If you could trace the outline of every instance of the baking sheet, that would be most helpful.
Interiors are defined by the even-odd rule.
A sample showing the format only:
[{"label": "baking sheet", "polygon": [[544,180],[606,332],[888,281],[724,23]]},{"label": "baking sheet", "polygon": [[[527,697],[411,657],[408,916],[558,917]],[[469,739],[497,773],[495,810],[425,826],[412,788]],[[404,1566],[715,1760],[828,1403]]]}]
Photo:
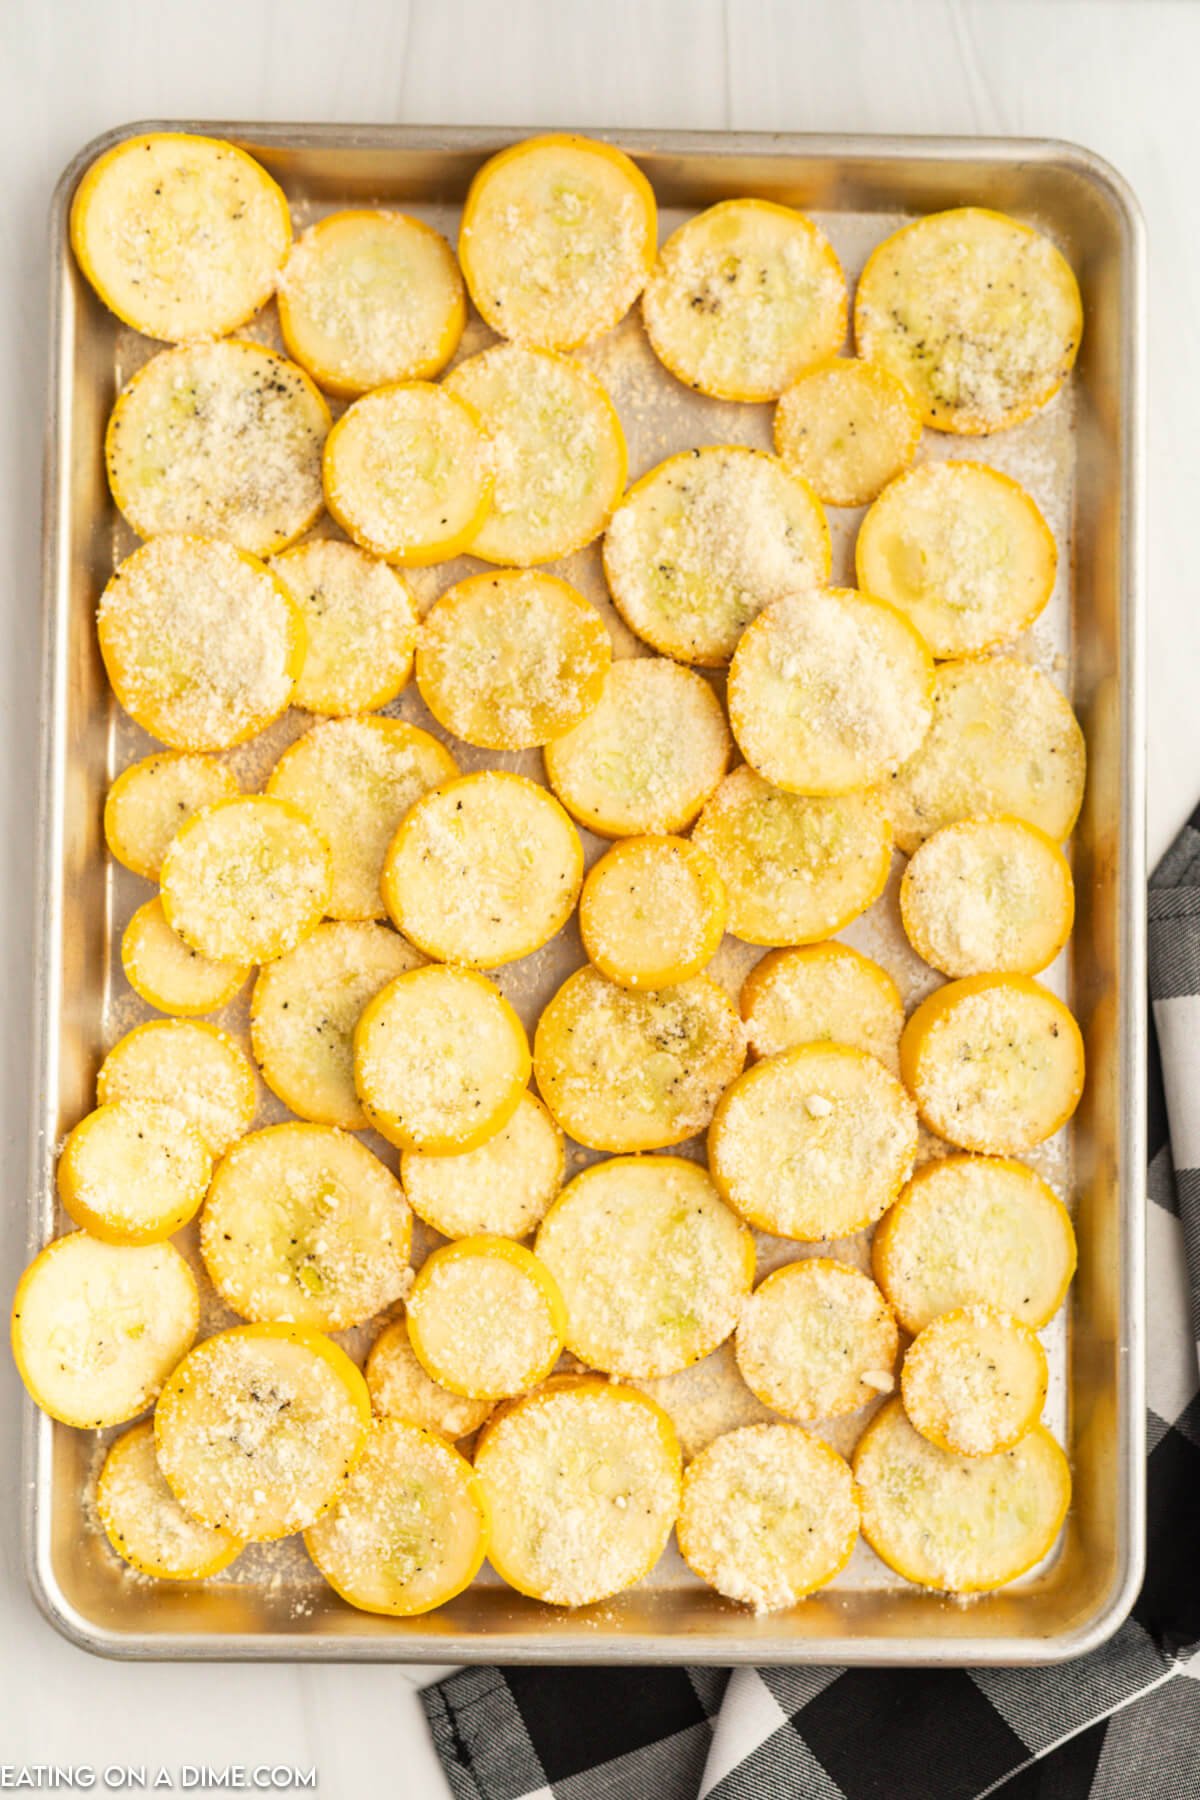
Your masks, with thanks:
[{"label": "baking sheet", "polygon": [[[47,1609],[81,1641],[119,1654],[288,1655],[600,1660],[1027,1660],[1072,1652],[1082,1632],[1111,1629],[1130,1584],[1140,1510],[1135,1357],[1138,1348],[1136,1098],[1127,1091],[1116,1118],[1092,1101],[1069,1130],[1029,1158],[1073,1207],[1081,1240],[1081,1274],[1068,1306],[1044,1333],[1052,1374],[1046,1420],[1073,1454],[1078,1502],[1067,1531],[1044,1565],[998,1595],[966,1603],[917,1592],[886,1569],[863,1542],[832,1588],[791,1613],[758,1620],[701,1588],[672,1549],[638,1590],[569,1616],[516,1597],[487,1572],[469,1593],[427,1620],[390,1621],[353,1613],[327,1591],[297,1540],[248,1548],[228,1575],[195,1590],[165,1593],[120,1565],[92,1520],[88,1499],[104,1443],[36,1422],[31,1524],[35,1588]],[[924,434],[918,458],[970,455],[1011,473],[1034,494],[1059,543],[1059,575],[1051,606],[1016,648],[1073,695],[1089,739],[1092,778],[1075,857],[1082,898],[1075,942],[1046,978],[1079,1010],[1090,1043],[1090,1093],[1098,1099],[1110,1064],[1137,1065],[1139,1014],[1128,1002],[1137,944],[1138,727],[1136,653],[1136,435],[1113,444],[1104,424],[1130,432],[1129,396],[1088,366],[1092,340],[1114,331],[1114,373],[1127,382],[1138,345],[1128,317],[1136,243],[1117,259],[1125,293],[1089,293],[1087,253],[1054,214],[1049,180],[1027,176],[1023,203],[995,195],[999,171],[1016,167],[1014,147],[962,181],[956,197],[1006,204],[1060,240],[1083,278],[1088,327],[1079,373],[1037,417],[990,440]],[[44,1093],[52,1114],[39,1143],[38,1235],[52,1210],[52,1142],[92,1103],[89,1082],[105,1049],[151,1011],[127,988],[119,963],[120,931],[151,888],[108,860],[95,828],[108,780],[155,745],[116,707],[96,666],[90,614],[104,576],[138,541],[108,501],[96,442],[114,392],[158,347],[118,325],[83,287],[59,243],[58,376],[69,377],[70,404],[60,388],[49,520],[52,700],[49,722]],[[666,138],[643,161],[660,192],[662,235],[716,196],[756,192],[809,205],[853,279],[875,242],[931,201],[883,150],[884,192],[855,192],[853,151],[838,158],[808,142]],[[454,237],[460,194],[472,166],[514,134],[304,131],[226,128],[284,181],[298,227],[350,200],[400,204]],[[614,396],[629,441],[631,481],[677,448],[739,441],[769,448],[772,408],[711,401],[675,382],[652,356],[636,314],[581,354]],[[673,1413],[688,1455],[730,1425],[770,1415],[741,1384],[727,1347],[691,1371],[646,1385]],[[886,895],[842,936],[882,961],[910,1007],[939,980],[907,947],[896,912],[899,854]],[[581,953],[574,928],[495,977],[529,1026]],[[597,545],[549,567],[580,586],[604,611],[618,655],[646,653],[606,601]],[[1081,586],[1113,500],[1127,577],[1111,583],[1111,622],[1100,616],[1103,592]],[[311,718],[294,712],[228,758],[250,789]],[[1115,1583],[1048,1629],[1048,1615],[1103,1570],[1084,1540],[1082,1499],[1106,1527]],[[820,1249],[867,1266],[868,1235],[822,1247],[759,1237],[759,1273]],[[853,582],[853,540],[863,509],[829,509],[836,581]],[[451,742],[461,767],[503,766],[543,779],[540,753],[487,753]],[[733,995],[761,952],[727,937],[712,970]],[[463,558],[410,575],[422,609],[477,562]],[[867,1410],[816,1429],[847,1452],[871,1415]],[[389,710],[443,736],[412,686]],[[840,205],[821,207],[795,187],[834,173]],[[927,179],[954,159],[933,145],[905,153]],[[1092,1334],[1090,1283],[1102,1273],[1111,1316]],[[76,909],[72,980],[53,932]],[[1107,1417],[1107,1440],[1079,1455],[1081,1425]],[[218,1020],[245,1036],[250,987]],[[205,1282],[204,1330],[233,1322]],[[494,340],[473,315],[458,358]],[[279,344],[273,307],[244,333]],[[258,1125],[289,1116],[263,1087]],[[1125,1015],[1105,1042],[1103,1020],[1117,1008],[1121,956]],[[74,800],[80,842],[70,847],[66,800]],[[374,1333],[369,1327],[342,1339],[359,1352]],[[418,1224],[417,1260],[437,1239]],[[67,883],[74,846],[85,880]],[[86,572],[65,564],[87,544]],[[583,832],[589,863],[604,845]],[[1105,693],[1118,718],[1105,736]],[[71,1589],[85,1601],[65,1619]],[[397,1153],[368,1138],[392,1167]],[[326,517],[314,534],[341,535]],[[1113,668],[1097,667],[1107,639]],[[438,148],[439,135],[471,149]],[[572,1148],[574,1168],[594,1154]]]}]

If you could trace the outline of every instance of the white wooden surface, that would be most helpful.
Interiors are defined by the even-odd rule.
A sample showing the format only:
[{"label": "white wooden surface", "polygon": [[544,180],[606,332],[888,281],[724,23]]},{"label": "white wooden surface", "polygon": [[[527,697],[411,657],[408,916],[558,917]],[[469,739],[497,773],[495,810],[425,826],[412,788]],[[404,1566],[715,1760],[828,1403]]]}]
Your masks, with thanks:
[{"label": "white wooden surface", "polygon": [[[78,146],[103,128],[140,116],[1034,134],[1072,138],[1108,156],[1131,181],[1147,214],[1151,243],[1150,680],[1150,851],[1156,857],[1200,794],[1200,600],[1196,585],[1196,529],[1200,480],[1200,253],[1196,172],[1200,165],[1200,6],[1176,0],[612,0],[0,0],[0,714],[6,779],[0,782],[0,844],[3,848],[0,1092],[7,1192],[0,1218],[0,1283],[7,1299],[22,1256],[31,910],[32,750],[37,689],[39,474],[45,347],[45,208],[58,171]],[[341,1800],[386,1793],[416,1800],[446,1795],[410,1683],[424,1673],[386,1668],[135,1667],[94,1661],[57,1639],[24,1593],[18,1527],[17,1384],[4,1357],[0,1369],[0,1764],[200,1764],[276,1762],[319,1766],[321,1795]]]}]

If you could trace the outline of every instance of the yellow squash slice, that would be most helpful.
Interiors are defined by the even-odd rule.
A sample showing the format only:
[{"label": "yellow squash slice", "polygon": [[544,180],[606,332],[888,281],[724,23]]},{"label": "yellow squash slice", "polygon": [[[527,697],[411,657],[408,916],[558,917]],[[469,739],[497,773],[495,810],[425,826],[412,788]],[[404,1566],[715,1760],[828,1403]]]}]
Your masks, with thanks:
[{"label": "yellow squash slice", "polygon": [[545,744],[581,722],[599,701],[612,658],[610,637],[597,611],[568,583],[543,571],[506,570],[469,577],[442,594],[424,620],[417,655],[417,682],[424,702],[441,725],[467,742],[488,749],[521,749]]},{"label": "yellow squash slice", "polygon": [[555,1276],[566,1307],[566,1348],[583,1363],[606,1373],[633,1379],[651,1379],[675,1373],[705,1357],[731,1334],[753,1280],[755,1256],[752,1234],[723,1203],[704,1168],[678,1157],[616,1157],[582,1171],[564,1190],[539,1227],[535,1252]]},{"label": "yellow squash slice", "polygon": [[103,591],[97,617],[99,643],[108,678],[123,708],[149,733],[178,750],[195,751],[233,747],[262,730],[287,707],[306,652],[303,619],[276,578],[255,558],[227,544],[197,537],[167,536],[148,543],[123,561]]},{"label": "yellow squash slice", "polygon": [[1039,1421],[1046,1396],[1049,1368],[1044,1350],[1030,1328],[997,1306],[975,1304],[938,1316],[917,1336],[905,1355],[900,1392],[908,1419],[924,1437],[954,1455],[981,1457],[1011,1448]]},{"label": "yellow squash slice", "polygon": [[490,511],[469,543],[470,553],[492,563],[522,567],[561,558],[591,542],[604,528],[625,486],[627,458],[623,429],[607,392],[593,374],[573,359],[515,345],[496,346],[457,365],[446,378],[445,389],[475,409],[492,444],[495,471]]},{"label": "yellow squash slice", "polygon": [[[846,508],[868,503],[912,462],[921,436],[921,411],[904,385],[877,364],[851,358],[834,357],[813,366],[780,396],[774,419],[775,448],[788,468],[806,479],[823,503]],[[861,584],[870,592],[882,592],[866,580]]]},{"label": "yellow squash slice", "polygon": [[423,963],[419,954],[392,930],[371,922],[323,922],[291,952],[259,970],[251,1000],[251,1044],[266,1083],[291,1111],[315,1123],[357,1132],[369,1124],[356,1093],[353,1076],[353,1032],[368,1002],[391,980]]},{"label": "yellow squash slice", "polygon": [[567,1318],[562,1296],[549,1268],[530,1251],[507,1237],[480,1236],[458,1240],[435,1251],[426,1259],[406,1300],[406,1322],[412,1348],[425,1370],[440,1385],[467,1398],[494,1401],[521,1394],[536,1386],[550,1373],[563,1349]]},{"label": "yellow squash slice", "polygon": [[1056,542],[1032,497],[1012,478],[985,465],[966,461],[927,462],[892,483],[869,510],[856,541],[857,577],[863,588],[891,603],[909,618],[939,659],[973,655],[993,648],[1025,631],[1045,608],[1054,587],[1057,564]]},{"label": "yellow squash slice", "polygon": [[341,1598],[362,1611],[395,1616],[421,1615],[449,1601],[469,1585],[482,1565],[487,1546],[488,1516],[480,1485],[469,1463],[439,1437],[403,1420],[385,1419],[374,1422],[363,1454],[326,1514],[305,1531],[305,1545],[318,1569]]},{"label": "yellow squash slice", "polygon": [[616,985],[588,965],[567,978],[542,1013],[535,1037],[534,1064],[539,1090],[561,1127],[571,1136],[592,1148],[624,1152],[670,1147],[706,1128],[722,1092],[744,1066],[745,1046],[741,1022],[721,987],[704,974],[663,989],[634,992]]},{"label": "yellow squash slice", "polygon": [[916,1110],[899,1082],[867,1053],[839,1044],[798,1046],[755,1064],[726,1090],[709,1132],[709,1167],[720,1192],[751,1225],[776,1235],[811,1242],[845,1237],[866,1228],[884,1213],[911,1172],[918,1139]]},{"label": "yellow squash slice", "polygon": [[1057,843],[1069,836],[1078,815],[1084,791],[1086,751],[1082,733],[1068,700],[1047,676],[1016,657],[946,662],[936,669],[932,694],[933,716],[929,731],[917,751],[893,778],[886,796],[899,847],[909,855],[934,831],[965,818],[988,815],[1014,816],[1037,826]]},{"label": "yellow squash slice", "polygon": [[569,812],[591,830],[608,837],[678,832],[690,825],[720,781],[728,765],[731,742],[720,703],[704,678],[668,659],[634,657],[614,662],[598,704],[582,722],[545,747],[545,766],[550,784]]},{"label": "yellow squash slice", "polygon": [[368,716],[321,721],[298,739],[281,755],[267,782],[266,793],[295,806],[309,818],[329,844],[333,855],[333,890],[324,910],[338,920],[366,920],[386,917],[380,885],[386,852],[401,821],[421,795],[457,774],[455,759],[436,738],[403,720]]},{"label": "yellow squash slice", "polygon": [[492,498],[493,466],[491,451],[476,410],[444,385],[413,381],[380,388],[353,402],[328,435],[322,470],[327,504],[337,522],[362,549],[393,562],[420,567],[451,558],[472,543],[487,515]]},{"label": "yellow squash slice", "polygon": [[402,1317],[387,1324],[376,1339],[367,1358],[364,1372],[375,1413],[382,1418],[400,1420],[436,1433],[451,1442],[475,1433],[495,1409],[492,1400],[476,1400],[451,1393],[427,1373],[413,1351],[406,1323]]},{"label": "yellow squash slice", "polygon": [[883,803],[869,791],[822,797],[801,796],[777,789],[744,765],[726,777],[707,804],[696,826],[692,841],[708,853],[719,872],[728,896],[728,930],[748,943],[788,947],[818,941],[838,931],[869,908],[883,891],[891,866],[892,834]]},{"label": "yellow squash slice", "polygon": [[432,1155],[410,1150],[401,1155],[401,1180],[412,1209],[435,1231],[452,1240],[483,1235],[525,1238],[539,1223],[561,1188],[565,1169],[565,1149],[562,1134],[542,1101],[526,1090],[509,1121],[477,1148],[459,1155]]},{"label": "yellow squash slice", "polygon": [[138,535],[147,539],[167,532],[209,535],[264,558],[286,547],[311,526],[322,509],[321,456],[331,420],[326,401],[304,371],[272,349],[250,341],[232,340],[209,344],[188,344],[160,352],[133,377],[117,400],[108,424],[105,445],[109,482],[115,502]]},{"label": "yellow squash slice", "polygon": [[877,1229],[872,1244],[874,1274],[906,1331],[916,1335],[943,1313],[978,1303],[1000,1306],[1035,1330],[1045,1325],[1060,1307],[1076,1265],[1076,1243],[1070,1216],[1052,1189],[1025,1164],[1005,1159],[952,1154],[921,1166]]},{"label": "yellow squash slice", "polygon": [[856,1447],[852,1465],[861,1496],[863,1536],[887,1565],[908,1580],[926,1587],[958,1594],[989,1591],[1016,1579],[1042,1560],[1056,1540],[1070,1503],[1071,1479],[1066,1457],[1048,1431],[1038,1424],[1012,1448],[988,1457],[958,1457],[938,1448],[913,1429],[897,1397],[877,1413]]},{"label": "yellow squash slice", "polygon": [[411,675],[418,622],[412,597],[400,572],[352,545],[320,537],[287,550],[272,560],[271,567],[302,615],[308,641],[304,661],[292,695],[292,704],[315,714],[343,716],[383,707],[403,690]]},{"label": "yellow squash slice", "polygon": [[636,165],[617,147],[574,135],[554,134],[523,140],[489,159],[473,178],[463,212],[458,248],[471,297],[483,318],[499,336],[543,349],[568,350],[615,326],[638,297],[654,265],[657,215],[653,189]]},{"label": "yellow squash slice", "polygon": [[763,1613],[788,1608],[833,1579],[849,1560],[859,1533],[859,1506],[851,1471],[842,1457],[828,1445],[795,1425],[763,1424],[744,1427],[717,1438],[689,1464],[684,1477],[678,1529],[680,1550],[692,1570],[719,1593]]},{"label": "yellow squash slice", "polygon": [[102,1104],[140,1100],[160,1104],[181,1113],[198,1132],[212,1157],[219,1157],[251,1127],[258,1098],[253,1066],[235,1037],[212,1024],[188,1021],[159,1020],[140,1024],[120,1039],[106,1055],[97,1076],[97,1098]]},{"label": "yellow squash slice", "polygon": [[531,1062],[527,1038],[517,1014],[492,983],[473,970],[428,965],[402,975],[382,989],[365,1009],[354,1032],[354,1080],[369,1122],[400,1149],[452,1155],[477,1148],[509,1122],[519,1103],[530,1076]]},{"label": "yellow squash slice", "polygon": [[629,988],[655,988],[675,984],[699,973],[714,957],[725,930],[727,902],[723,883],[709,854],[688,840],[670,835],[621,839],[588,871],[580,899],[579,924],[584,947],[591,962],[609,979]]},{"label": "yellow squash slice", "polygon": [[530,955],[563,928],[575,908],[583,876],[583,851],[575,826],[553,796],[532,780],[506,770],[489,769],[448,781],[423,796],[405,815],[387,852],[380,887],[386,909],[398,928],[429,956],[464,966],[490,968]]},{"label": "yellow squash slice", "polygon": [[927,426],[975,436],[1007,428],[1032,414],[1058,391],[1074,364],[1083,324],[1079,287],[1070,266],[1048,238],[1005,214],[979,208],[960,208],[921,217],[885,239],[871,255],[858,283],[855,306],[855,334],[859,353],[894,374],[917,397]]},{"label": "yellow squash slice", "polygon": [[818,795],[845,793],[875,784],[915,753],[930,725],[933,664],[924,642],[899,611],[853,589],[825,589],[796,594],[768,605],[742,636],[730,667],[728,701],[733,733],[747,762],[765,779],[788,791]]},{"label": "yellow squash slice", "polygon": [[666,1413],[643,1393],[595,1378],[554,1379],[539,1391],[497,1412],[485,1427],[474,1460],[493,1521],[488,1556],[497,1573],[517,1591],[558,1606],[575,1607],[606,1599],[639,1582],[654,1566],[665,1547],[678,1512],[682,1457],[676,1433]]},{"label": "yellow squash slice", "polygon": [[742,631],[766,604],[786,593],[806,590],[827,581],[831,564],[830,538],[824,514],[809,485],[768,454],[741,446],[712,446],[681,452],[658,465],[632,487],[613,516],[603,546],[605,572],[613,600],[629,628],[660,652],[689,663],[719,665],[729,661]]},{"label": "yellow squash slice", "polygon": [[306,1528],[332,1503],[364,1449],[371,1421],[370,1399],[361,1373],[338,1346],[318,1333],[288,1324],[253,1324],[222,1331],[204,1340],[180,1362],[160,1396],[154,1419],[158,1463],[171,1490],[188,1513],[212,1528],[227,1531],[246,1541],[270,1541]]},{"label": "yellow squash slice", "polygon": [[148,1244],[167,1239],[198,1211],[212,1174],[212,1158],[200,1135],[179,1111],[147,1100],[130,1098],[101,1105],[78,1123],[68,1135],[57,1167],[57,1193],[73,1221],[104,1241],[113,1244]]},{"label": "yellow squash slice", "polygon": [[735,1348],[738,1367],[750,1390],[766,1405],[792,1419],[810,1421],[852,1412],[892,1390],[899,1338],[895,1315],[877,1285],[855,1266],[815,1256],[786,1264],[766,1277],[745,1306],[738,1325]]},{"label": "yellow squash slice", "polygon": [[324,389],[338,396],[352,397],[390,383],[427,378],[438,374],[456,350],[466,318],[462,279],[451,247],[433,227],[400,212],[363,209],[329,214],[303,232],[294,245],[278,284],[279,325],[288,351]]},{"label": "yellow squash slice", "polygon": [[107,306],[126,324],[150,337],[179,342],[220,337],[246,322],[271,296],[292,239],[289,210],[283,191],[259,163],[229,142],[184,133],[151,133],[124,140],[101,155],[89,168],[75,193],[70,214],[70,243],[83,272]]},{"label": "yellow squash slice", "polygon": [[900,909],[905,932],[917,953],[946,976],[959,977],[988,972],[1036,974],[1050,964],[1068,939],[1074,918],[1074,889],[1070,869],[1058,845],[1037,827],[1016,819],[971,819],[948,826],[925,840],[907,865],[900,889]]},{"label": "yellow squash slice", "polygon": [[333,861],[327,841],[305,814],[283,799],[265,796],[249,796],[218,803],[194,816],[172,842],[162,869],[162,904],[169,924],[186,942],[214,961],[266,962],[286,953],[311,932],[329,906],[333,882]]},{"label": "yellow squash slice", "polygon": [[121,938],[122,967],[131,987],[145,1002],[163,1012],[182,1017],[200,1016],[219,1010],[235,997],[250,976],[249,966],[228,961],[214,962],[188,946],[168,924],[159,897],[153,898],[133,914]]},{"label": "yellow squash slice", "polygon": [[157,752],[126,768],[111,785],[105,802],[103,827],[110,854],[134,873],[156,882],[160,877],[162,861],[169,843],[182,824],[202,806],[236,796],[240,791],[237,777],[227,765],[213,757],[186,753]]},{"label": "yellow squash slice", "polygon": [[165,1580],[203,1580],[225,1570],[244,1548],[240,1539],[226,1531],[212,1528],[189,1516],[173,1495],[158,1467],[152,1420],[135,1426],[114,1442],[105,1459],[96,1486],[96,1512],[115,1553],[142,1575]]},{"label": "yellow squash slice", "polygon": [[845,337],[848,310],[845,278],[828,240],[804,215],[788,207],[760,199],[725,200],[690,219],[667,239],[643,297],[643,318],[656,355],[677,378],[704,393],[727,400],[758,401],[777,399],[807,367],[835,353]]},{"label": "yellow squash slice", "polygon": [[412,1230],[411,1215],[396,1177],[357,1139],[331,1127],[291,1122],[254,1132],[232,1147],[218,1166],[201,1217],[200,1245],[206,1268],[220,1294],[239,1316],[254,1322],[286,1321],[323,1331],[341,1331],[362,1323],[400,1297],[407,1279]]},{"label": "yellow squash slice", "polygon": [[741,990],[740,1005],[752,1055],[763,1058],[804,1043],[841,1042],[874,1055],[894,1074],[899,1073],[899,1041],[904,1022],[904,1007],[897,985],[880,965],[846,944],[830,942],[773,951],[759,961],[747,977]]},{"label": "yellow squash slice", "polygon": [[1078,1025],[1063,1001],[1025,975],[980,975],[945,984],[924,1000],[907,1021],[900,1045],[902,1075],[928,1128],[962,1149],[1005,1155],[1024,1151],[1052,1136],[1073,1115],[1084,1086],[1084,1044]]},{"label": "yellow squash slice", "polygon": [[199,1319],[199,1299],[195,1278],[183,1257],[168,1243],[112,1246],[80,1230],[55,1240],[27,1267],[18,1284],[12,1310],[12,1349],[19,1374],[38,1407],[60,1422],[87,1430],[99,1429],[133,1419],[150,1404],[195,1337]]}]

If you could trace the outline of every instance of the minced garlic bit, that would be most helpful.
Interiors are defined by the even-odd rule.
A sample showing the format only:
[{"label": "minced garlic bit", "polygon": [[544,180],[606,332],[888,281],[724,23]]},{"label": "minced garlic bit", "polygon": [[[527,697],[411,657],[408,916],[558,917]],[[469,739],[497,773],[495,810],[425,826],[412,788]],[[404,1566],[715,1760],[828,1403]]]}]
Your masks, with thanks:
[{"label": "minced garlic bit", "polygon": [[352,1034],[366,1005],[393,978],[423,964],[423,957],[391,929],[373,922],[323,922],[290,953],[259,970],[251,1002],[251,1044],[267,1085],[299,1117],[350,1131],[365,1130],[368,1123],[354,1087]]},{"label": "minced garlic bit", "polygon": [[1038,1425],[1009,1450],[985,1457],[958,1457],[939,1448],[914,1430],[898,1397],[885,1404],[858,1442],[852,1464],[861,1495],[863,1535],[886,1564],[909,1581],[954,1594],[988,1591],[1018,1578],[1047,1554],[1059,1532],[1070,1500],[1071,1479],[1066,1457],[1048,1431]]},{"label": "minced garlic bit", "polygon": [[891,865],[891,831],[882,801],[869,791],[821,797],[790,794],[774,787],[746,765],[726,776],[703,810],[692,839],[713,859],[728,894],[728,930],[749,943],[792,946],[826,938],[865,911],[883,891]]},{"label": "minced garlic bit", "polygon": [[195,537],[163,536],[143,546],[120,564],[103,591],[97,615],[99,642],[108,677],[121,704],[144,729],[177,749],[194,751],[234,746],[268,725],[287,705],[303,658],[303,626],[284,591],[263,565],[226,544]]},{"label": "minced garlic bit", "polygon": [[846,283],[836,256],[822,233],[806,217],[790,208],[758,198],[723,201],[687,221],[667,239],[643,298],[643,317],[654,351],[675,376],[704,393],[729,400],[758,401],[776,399],[806,368],[836,351],[843,341],[847,319]]},{"label": "minced garlic bit", "polygon": [[[843,1045],[803,1045],[758,1062],[729,1088],[716,1112],[709,1138],[710,1168],[720,1191],[751,1224],[776,1235],[812,1242],[851,1235],[874,1222],[890,1204],[911,1170],[917,1147],[916,1110],[899,1082],[873,1057]],[[813,1098],[828,1101],[828,1111],[812,1108]]]},{"label": "minced garlic bit", "polygon": [[536,1252],[556,1277],[568,1311],[567,1348],[585,1364],[621,1377],[648,1379],[669,1375],[707,1355],[732,1332],[753,1277],[754,1255],[750,1233],[723,1203],[704,1168],[676,1157],[614,1158],[583,1172],[570,1183],[540,1225]]},{"label": "minced garlic bit", "polygon": [[854,1411],[894,1385],[892,1370],[898,1352],[898,1328],[890,1307],[873,1281],[855,1267],[823,1258],[806,1258],[780,1267],[762,1282],[744,1308],[735,1337],[739,1371],[759,1400],[790,1418],[806,1422]]},{"label": "minced garlic bit", "polygon": [[833,1449],[796,1426],[775,1424],[746,1426],[714,1440],[688,1467],[684,1480],[678,1529],[680,1549],[691,1569],[718,1592],[761,1613],[784,1609],[833,1579],[849,1559],[859,1532],[858,1504],[849,1467]]},{"label": "minced garlic bit", "polygon": [[134,376],[114,406],[105,441],[109,480],[115,502],[140,536],[148,538],[165,533],[196,533],[214,537],[260,556],[271,555],[301,535],[314,522],[322,507],[321,456],[331,419],[326,403],[305,372],[272,349],[250,341],[230,340],[212,344],[189,344],[159,353]]},{"label": "minced garlic bit", "polygon": [[201,1216],[200,1249],[214,1285],[231,1307],[245,1320],[292,1322],[326,1331],[339,1331],[361,1324],[399,1297],[407,1284],[412,1219],[397,1179],[359,1140],[334,1128],[292,1122],[251,1133],[231,1149],[217,1170]]},{"label": "minced garlic bit", "polygon": [[809,488],[773,457],[745,447],[714,446],[682,452],[657,466],[631,489],[612,518],[603,546],[605,572],[616,607],[631,629],[661,652],[691,663],[720,664],[729,660],[744,629],[768,602],[826,581],[830,567],[830,539],[823,512]]},{"label": "minced garlic bit", "polygon": [[536,1032],[534,1061],[539,1090],[560,1125],[570,1135],[593,1148],[628,1151],[665,1147],[683,1141],[706,1127],[721,1094],[743,1065],[745,1048],[741,1022],[721,988],[705,974],[668,987],[644,992],[623,989],[589,966],[571,975],[544,1009]]},{"label": "minced garlic bit", "polygon": [[841,793],[874,785],[897,769],[919,746],[931,722],[932,661],[921,637],[895,610],[851,589],[814,589],[777,600],[762,611],[740,640],[730,668],[728,702],[733,733],[746,760],[762,777],[789,791],[813,794]]},{"label": "minced garlic bit", "polygon": [[926,424],[936,429],[972,434],[991,433],[1019,422],[1057,393],[1074,363],[1083,327],[1079,287],[1070,266],[1049,239],[1017,220],[981,208],[961,208],[921,217],[890,236],[874,250],[857,285],[854,332],[860,354],[892,372],[921,402]]},{"label": "minced garlic bit", "polygon": [[665,1413],[645,1395],[592,1378],[548,1385],[490,1423],[476,1452],[475,1465],[493,1518],[489,1557],[498,1573],[519,1591],[558,1606],[582,1606],[612,1596],[644,1578],[666,1546],[678,1510],[681,1462],[678,1441]]}]

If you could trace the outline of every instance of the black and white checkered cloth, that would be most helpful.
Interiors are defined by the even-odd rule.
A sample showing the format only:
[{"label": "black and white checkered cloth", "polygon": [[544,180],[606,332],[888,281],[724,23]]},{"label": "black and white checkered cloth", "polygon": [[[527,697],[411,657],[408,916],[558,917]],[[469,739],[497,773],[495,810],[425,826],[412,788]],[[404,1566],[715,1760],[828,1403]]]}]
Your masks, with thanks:
[{"label": "black and white checkered cloth", "polygon": [[464,1669],[421,1696],[455,1800],[976,1800],[1000,1790],[1010,1800],[1200,1800],[1200,1540],[1200,885],[1200,807],[1152,877],[1149,898],[1149,960],[1154,1022],[1149,1079],[1148,1573],[1132,1616],[1105,1647],[1075,1663],[1043,1670],[708,1669]]}]

